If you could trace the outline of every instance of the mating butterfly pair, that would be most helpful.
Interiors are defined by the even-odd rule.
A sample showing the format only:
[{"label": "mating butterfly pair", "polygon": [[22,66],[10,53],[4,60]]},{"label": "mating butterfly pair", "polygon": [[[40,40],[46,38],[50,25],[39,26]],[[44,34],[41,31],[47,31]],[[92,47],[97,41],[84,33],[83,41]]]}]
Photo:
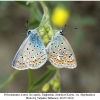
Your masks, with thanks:
[{"label": "mating butterfly pair", "polygon": [[28,30],[27,32],[27,36],[26,38],[21,45],[16,54],[13,60],[12,64],[13,68],[17,69],[18,70],[32,69],[37,69],[41,67],[45,64],[48,59],[52,65],[58,68],[68,68],[72,69],[76,67],[77,65],[74,53],[70,45],[65,37],[61,35],[62,33],[61,31],[55,30],[50,42],[48,44],[46,48],[45,47],[43,43],[42,44],[42,40],[41,37],[40,37],[37,29],[33,29],[35,30]]}]

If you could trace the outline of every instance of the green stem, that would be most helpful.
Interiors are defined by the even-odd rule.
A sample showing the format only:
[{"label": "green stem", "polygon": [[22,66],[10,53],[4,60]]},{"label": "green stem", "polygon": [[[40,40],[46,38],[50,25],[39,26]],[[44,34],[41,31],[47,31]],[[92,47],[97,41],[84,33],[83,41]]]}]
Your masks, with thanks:
[{"label": "green stem", "polygon": [[28,69],[28,73],[29,81],[28,91],[26,92],[31,93],[32,91],[30,88],[34,83],[33,70],[32,69]]},{"label": "green stem", "polygon": [[[57,69],[57,70],[56,74],[59,80],[60,80],[60,69]],[[61,93],[61,87],[59,85],[59,88],[57,92],[60,93]]]},{"label": "green stem", "polygon": [[49,21],[50,17],[49,19],[49,13],[48,9],[44,3],[43,1],[39,1],[39,3],[40,3],[42,7],[44,12],[43,17],[39,26],[41,27],[45,25],[43,24],[50,24],[50,19]]},{"label": "green stem", "polygon": [[0,89],[1,89],[9,84],[20,71],[19,70],[15,70],[17,71],[14,71],[4,83],[0,85]]}]

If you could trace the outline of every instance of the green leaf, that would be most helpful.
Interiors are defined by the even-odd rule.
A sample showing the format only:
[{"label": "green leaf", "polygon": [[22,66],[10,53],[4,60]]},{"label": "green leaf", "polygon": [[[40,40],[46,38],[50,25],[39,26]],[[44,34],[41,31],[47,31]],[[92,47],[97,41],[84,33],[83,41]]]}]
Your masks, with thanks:
[{"label": "green leaf", "polygon": [[36,89],[37,88],[50,77],[54,71],[52,70],[48,70],[36,83],[34,83],[30,89]]},{"label": "green leaf", "polygon": [[35,4],[32,4],[32,8],[34,13],[35,18],[40,22],[42,19],[42,15],[39,8],[38,9],[37,3],[33,3]]},{"label": "green leaf", "polygon": [[51,65],[48,65],[47,68],[51,70],[56,70],[57,68]]},{"label": "green leaf", "polygon": [[30,2],[27,6],[26,3],[26,1],[15,1],[15,3],[22,6],[29,7],[31,6],[31,4]]},{"label": "green leaf", "polygon": [[34,22],[30,22],[28,23],[29,27],[33,29],[33,28],[38,26],[39,24],[39,22],[35,20]]}]

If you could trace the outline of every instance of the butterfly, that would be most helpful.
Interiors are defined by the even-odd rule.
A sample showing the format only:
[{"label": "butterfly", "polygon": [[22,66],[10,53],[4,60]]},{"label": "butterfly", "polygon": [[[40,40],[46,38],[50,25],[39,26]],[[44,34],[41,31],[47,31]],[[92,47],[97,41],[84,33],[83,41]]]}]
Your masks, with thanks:
[{"label": "butterfly", "polygon": [[51,40],[48,44],[46,48],[48,56],[48,59],[50,63],[54,66],[58,68],[67,68],[72,69],[76,67],[77,65],[75,56],[73,51],[69,43],[66,38],[62,35],[62,31],[55,30],[54,33],[54,34],[51,39]]},{"label": "butterfly", "polygon": [[16,54],[12,62],[12,67],[18,70],[21,70],[30,69],[28,68],[33,69],[37,69],[43,66],[46,62],[48,58],[46,50],[44,44],[43,45],[42,41],[41,37],[40,37],[37,29],[33,29],[35,30],[28,30],[27,32],[27,36],[21,45]]}]

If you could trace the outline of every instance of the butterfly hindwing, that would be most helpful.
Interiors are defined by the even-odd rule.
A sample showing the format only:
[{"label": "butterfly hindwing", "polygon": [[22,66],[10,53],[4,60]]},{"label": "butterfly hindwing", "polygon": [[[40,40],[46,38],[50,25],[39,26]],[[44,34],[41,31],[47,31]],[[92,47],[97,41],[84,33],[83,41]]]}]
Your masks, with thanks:
[{"label": "butterfly hindwing", "polygon": [[[42,42],[41,38],[38,33],[37,30],[32,30],[25,41],[23,42],[16,55],[13,61],[14,64],[13,64],[16,69],[22,70],[30,68],[31,69],[37,69],[44,65],[47,60],[47,54],[45,48],[45,47]],[[23,62],[26,67],[24,68],[22,68],[21,64],[19,68],[19,65],[17,63],[18,61],[20,65],[21,62]]]},{"label": "butterfly hindwing", "polygon": [[42,42],[41,37],[37,34],[33,35],[35,34],[32,34],[29,39],[29,40],[26,45],[23,52],[24,52],[24,58],[26,65],[30,67],[31,69],[35,69],[39,68],[46,63],[47,59],[47,54],[45,48],[45,47]]},{"label": "butterfly hindwing", "polygon": [[24,46],[25,46],[27,42],[29,37],[26,37],[26,38],[21,45],[16,54],[12,62],[12,67],[19,70],[23,70],[28,69],[28,67],[25,63],[23,57],[23,52]]},{"label": "butterfly hindwing", "polygon": [[53,65],[58,68],[71,68],[69,69],[74,68],[75,68],[77,64],[76,65],[76,61],[74,53],[70,45],[67,40],[64,36],[60,35],[60,34],[59,30],[57,34],[55,32],[55,34],[52,38],[50,43],[48,44],[47,49],[48,54],[49,58],[49,60],[51,63]]}]

